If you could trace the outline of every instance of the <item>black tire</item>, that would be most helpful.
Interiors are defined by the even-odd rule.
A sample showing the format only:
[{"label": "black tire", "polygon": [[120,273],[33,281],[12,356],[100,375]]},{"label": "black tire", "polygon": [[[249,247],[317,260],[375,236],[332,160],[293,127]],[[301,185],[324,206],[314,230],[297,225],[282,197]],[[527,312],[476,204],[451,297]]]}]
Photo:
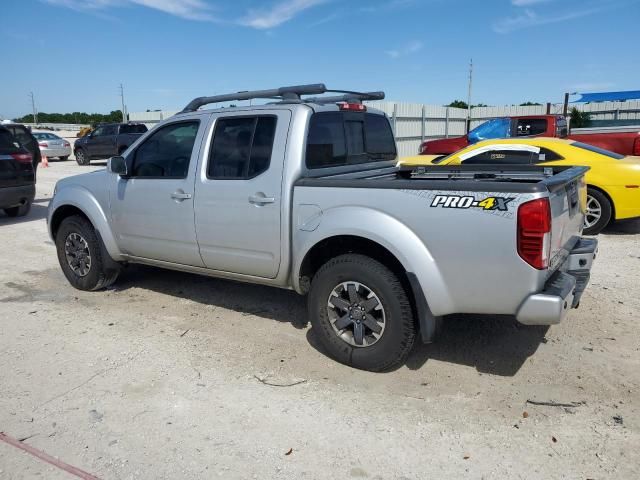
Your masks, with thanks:
[{"label": "black tire", "polygon": [[[588,196],[587,203],[587,215],[585,218],[585,227],[583,231],[584,235],[597,235],[611,222],[613,209],[610,201],[605,194],[596,189],[589,187],[587,195]],[[587,223],[591,217],[589,215],[589,205],[595,205],[599,206],[600,218],[593,224],[587,227]]]},{"label": "black tire", "polygon": [[[386,266],[367,256],[356,254],[345,254],[332,259],[322,266],[313,278],[308,299],[308,312],[313,329],[320,344],[333,359],[359,369],[377,372],[390,370],[400,366],[405,362],[413,346],[416,336],[416,327],[409,298],[399,279]],[[384,314],[384,329],[378,339],[368,346],[356,346],[343,339],[334,328],[330,315],[330,308],[327,304],[333,293],[342,283],[357,282],[379,298]],[[353,328],[353,338],[355,342],[355,323],[347,328]]]},{"label": "black tire", "polygon": [[33,202],[29,201],[22,205],[14,207],[6,208],[4,210],[7,216],[12,217],[12,218],[17,217],[26,216],[30,212],[32,203]]},{"label": "black tire", "polygon": [[[72,286],[80,290],[93,291],[102,289],[114,283],[120,272],[119,267],[106,269],[104,256],[106,252],[94,228],[86,218],[78,215],[74,215],[66,218],[62,221],[56,235],[56,245],[58,260],[65,276]],[[89,256],[90,262],[87,273],[81,275],[72,268],[65,251],[67,241],[71,235],[78,235],[86,244],[85,253]]]},{"label": "black tire", "polygon": [[90,161],[90,160],[87,154],[83,149],[79,148],[75,151],[76,161],[79,165],[84,166],[89,165]]},{"label": "black tire", "polygon": [[58,160],[63,161],[67,161],[69,158],[69,156],[62,156],[58,158],[60,159]]}]

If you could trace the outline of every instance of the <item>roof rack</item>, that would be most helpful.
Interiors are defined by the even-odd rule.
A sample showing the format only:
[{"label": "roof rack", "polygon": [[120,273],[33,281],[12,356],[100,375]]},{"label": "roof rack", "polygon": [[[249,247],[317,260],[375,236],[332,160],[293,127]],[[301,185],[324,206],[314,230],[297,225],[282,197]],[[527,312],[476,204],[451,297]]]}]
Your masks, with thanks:
[{"label": "roof rack", "polygon": [[[343,102],[351,102],[360,103],[365,100],[379,100],[384,99],[384,92],[365,92],[367,93],[339,90],[328,90],[324,84],[321,83],[317,84],[312,84],[282,87],[273,89],[250,91],[244,91],[207,97],[198,97],[191,101],[180,113],[192,112],[207,104],[235,101],[258,99],[269,99],[278,100],[282,102],[295,103],[305,102],[321,104]],[[344,95],[329,97],[324,97],[302,98],[301,95],[320,95],[328,92],[337,93],[341,93]]]},{"label": "roof rack", "polygon": [[326,93],[343,93],[343,95],[336,96],[320,97],[305,98],[304,102],[321,104],[345,102],[352,103],[361,103],[364,101],[383,100],[385,97],[385,93],[381,91],[373,92],[359,92],[335,90],[327,90]]}]

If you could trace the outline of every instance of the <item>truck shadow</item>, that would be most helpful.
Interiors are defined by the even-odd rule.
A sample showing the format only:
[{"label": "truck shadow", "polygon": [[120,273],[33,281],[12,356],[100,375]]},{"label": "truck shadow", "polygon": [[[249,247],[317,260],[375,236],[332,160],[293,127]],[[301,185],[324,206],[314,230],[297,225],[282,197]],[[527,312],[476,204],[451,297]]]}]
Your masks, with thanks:
[{"label": "truck shadow", "polygon": [[[511,316],[497,316],[456,315],[445,317],[441,332],[436,343],[428,345],[417,344],[406,363],[409,369],[418,370],[431,359],[475,367],[480,372],[513,377],[544,340],[548,327],[528,327],[520,324]],[[131,265],[126,270],[116,285],[117,290],[126,290],[130,288],[140,288],[206,305],[212,305],[235,311],[247,316],[256,316],[289,323],[296,329],[305,329],[308,325],[306,299],[292,291],[201,276],[138,265]],[[315,337],[313,329],[308,329],[307,338],[310,345],[321,353],[326,354]]]},{"label": "truck shadow", "polygon": [[442,327],[435,344],[417,344],[406,364],[409,369],[418,370],[431,359],[475,367],[478,372],[504,376],[512,376],[516,374],[529,357],[535,353],[540,344],[546,342],[545,336],[549,326],[526,326],[518,323],[513,316],[493,315],[452,315],[444,317]]},{"label": "truck shadow", "polygon": [[197,303],[225,308],[248,316],[253,315],[291,324],[294,328],[302,329],[307,327],[305,299],[292,291],[270,287],[244,283],[140,265],[131,265],[126,268],[115,286],[119,292],[131,288],[140,288],[171,296],[190,300]]}]

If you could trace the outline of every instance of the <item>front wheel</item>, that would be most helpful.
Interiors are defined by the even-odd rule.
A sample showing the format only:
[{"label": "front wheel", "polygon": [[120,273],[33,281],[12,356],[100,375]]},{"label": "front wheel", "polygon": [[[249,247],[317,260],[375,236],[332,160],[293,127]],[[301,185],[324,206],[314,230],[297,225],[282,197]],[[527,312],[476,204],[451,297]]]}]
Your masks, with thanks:
[{"label": "front wheel", "polygon": [[332,259],[319,269],[312,281],[308,302],[308,309],[311,323],[320,343],[331,357],[342,363],[361,369],[378,372],[390,370],[403,364],[411,351],[417,334],[411,306],[406,292],[396,275],[381,263],[367,256],[356,254],[345,254]]},{"label": "front wheel", "polygon": [[585,215],[584,228],[583,233],[586,235],[596,235],[606,227],[612,218],[612,205],[608,198],[600,191],[592,188],[588,188],[587,197],[587,206]]},{"label": "front wheel", "polygon": [[100,241],[91,223],[82,216],[75,215],[65,218],[62,222],[56,234],[56,246],[59,263],[67,280],[77,289],[90,291],[102,289],[114,283],[119,273],[119,268],[106,268]]}]

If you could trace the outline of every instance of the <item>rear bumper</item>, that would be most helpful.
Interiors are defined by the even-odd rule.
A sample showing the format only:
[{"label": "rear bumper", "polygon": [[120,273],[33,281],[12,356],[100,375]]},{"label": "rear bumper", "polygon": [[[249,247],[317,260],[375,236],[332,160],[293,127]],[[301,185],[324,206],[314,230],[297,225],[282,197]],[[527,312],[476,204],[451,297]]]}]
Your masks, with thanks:
[{"label": "rear bumper", "polygon": [[547,281],[542,291],[531,295],[523,302],[518,311],[516,317],[519,322],[528,325],[550,325],[560,323],[571,308],[577,308],[581,297],[589,281],[592,264],[596,256],[598,243],[596,239],[590,238],[582,238],[572,250],[560,270],[556,271]]},{"label": "rear bumper", "polygon": [[71,147],[53,147],[51,148],[40,148],[41,155],[44,156],[50,157],[71,156]]},{"label": "rear bumper", "polygon": [[27,203],[28,202],[32,202],[35,196],[35,185],[33,184],[28,185],[11,187],[0,187],[0,208],[9,208],[19,206]]}]

